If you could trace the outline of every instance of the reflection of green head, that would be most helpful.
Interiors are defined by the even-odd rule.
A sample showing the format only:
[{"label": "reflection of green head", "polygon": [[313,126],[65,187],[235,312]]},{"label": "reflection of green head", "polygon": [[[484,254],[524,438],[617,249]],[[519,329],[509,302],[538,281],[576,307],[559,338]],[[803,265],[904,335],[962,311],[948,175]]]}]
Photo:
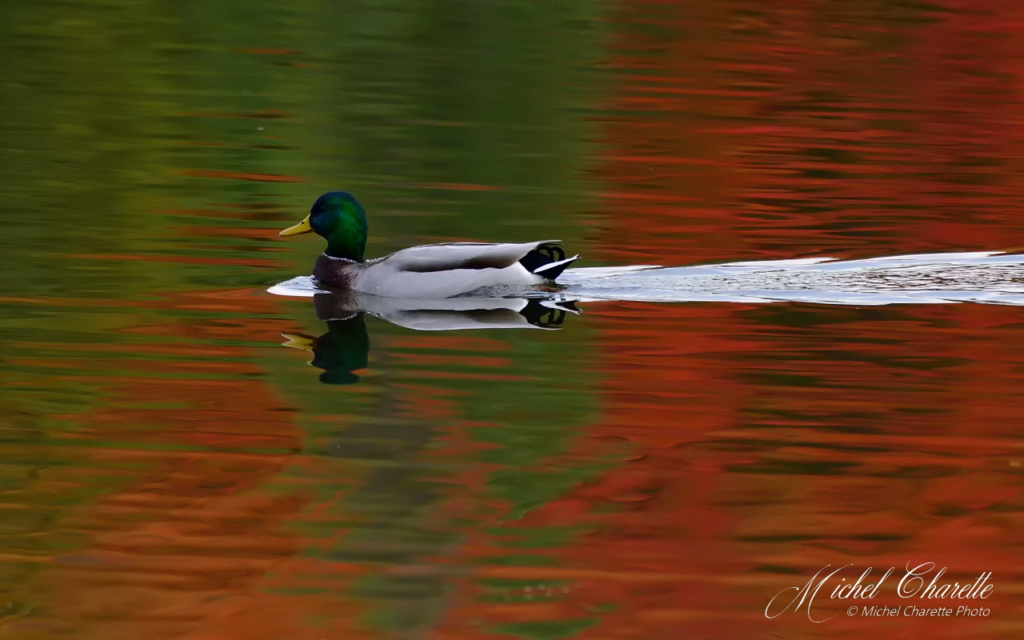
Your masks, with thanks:
[{"label": "reflection of green head", "polygon": [[[353,372],[368,367],[369,340],[362,312],[346,319],[329,320],[327,324],[328,332],[316,339],[313,348],[314,357],[310,364],[325,370],[320,377],[321,381],[328,384],[354,384],[361,378]],[[315,298],[327,297],[324,294],[318,294]]]},{"label": "reflection of green head", "polygon": [[363,262],[368,230],[364,209],[350,193],[337,191],[326,193],[318,198],[311,209],[310,215],[300,223],[281,232],[282,237],[314,231],[329,242],[325,253],[331,256]]}]

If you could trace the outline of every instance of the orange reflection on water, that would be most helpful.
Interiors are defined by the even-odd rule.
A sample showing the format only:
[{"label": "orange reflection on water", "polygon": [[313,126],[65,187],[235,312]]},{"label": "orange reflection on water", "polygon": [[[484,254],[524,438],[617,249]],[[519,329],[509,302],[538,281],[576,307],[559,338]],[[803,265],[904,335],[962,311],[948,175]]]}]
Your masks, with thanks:
[{"label": "orange reflection on water", "polygon": [[[333,121],[347,122],[358,169],[353,184],[373,184],[398,203],[373,219],[398,240],[470,236],[469,214],[434,228],[432,206],[529,200],[539,192],[559,212],[566,185],[504,184],[505,173],[473,172],[490,154],[540,153],[531,147],[462,148],[434,130],[411,143],[403,138],[415,127],[526,134],[503,123],[464,123],[444,96],[434,111],[391,104],[373,82],[366,114],[316,117],[336,103],[327,82],[318,76],[277,105],[198,104],[171,110],[191,122],[233,113],[310,129],[276,150],[254,149],[249,131],[200,148],[239,154],[160,173],[224,191],[181,194],[182,205],[155,213],[144,242],[62,248],[59,258],[84,271],[119,266],[126,280],[145,267],[159,291],[112,287],[108,299],[28,293],[0,297],[19,336],[3,364],[28,400],[6,413],[10,524],[5,633],[86,638],[605,638],[1020,637],[1024,611],[1019,579],[1024,503],[1019,435],[1024,416],[1024,327],[1017,308],[965,305],[866,308],[799,305],[593,303],[562,332],[417,334],[368,319],[369,365],[349,387],[322,385],[306,354],[280,348],[282,332],[325,330],[309,307],[263,295],[272,273],[289,271],[268,230],[298,202],[309,203],[298,155],[329,166],[335,149],[297,153]],[[994,249],[1019,243],[1024,120],[1020,96],[1024,11],[1013,2],[941,3],[624,2],[601,24],[608,49],[608,94],[582,111],[598,133],[595,168],[574,186],[600,203],[598,213],[573,220],[595,234],[581,251],[592,264],[670,264],[815,255],[870,256],[931,250]],[[884,569],[928,561],[950,567],[946,579],[964,582],[991,570],[995,587],[985,618],[849,618],[840,603],[821,600],[822,626],[798,612],[766,619],[767,602],[829,564]],[[546,211],[490,229],[525,235],[550,221]],[[299,56],[298,49],[233,44],[231,53]],[[399,57],[406,50],[373,31],[372,43]],[[403,101],[429,103],[402,79]],[[905,604],[886,589],[879,603]],[[460,161],[432,170],[446,153]],[[173,145],[196,154],[194,140]],[[387,135],[358,138],[376,126]],[[558,121],[538,129],[554,137]],[[233,202],[211,212],[209,200]]]}]

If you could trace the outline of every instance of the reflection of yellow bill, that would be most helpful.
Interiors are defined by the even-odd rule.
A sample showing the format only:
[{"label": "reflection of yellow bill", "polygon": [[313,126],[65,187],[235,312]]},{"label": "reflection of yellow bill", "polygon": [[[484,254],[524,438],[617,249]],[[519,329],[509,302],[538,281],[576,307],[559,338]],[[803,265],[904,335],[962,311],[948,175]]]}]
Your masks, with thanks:
[{"label": "reflection of yellow bill", "polygon": [[312,231],[308,214],[302,221],[295,225],[283,230],[278,234],[281,236],[290,236],[302,234]]},{"label": "reflection of yellow bill", "polygon": [[299,349],[312,352],[315,345],[315,338],[304,334],[281,333],[282,337],[284,337],[286,341],[281,346]]}]

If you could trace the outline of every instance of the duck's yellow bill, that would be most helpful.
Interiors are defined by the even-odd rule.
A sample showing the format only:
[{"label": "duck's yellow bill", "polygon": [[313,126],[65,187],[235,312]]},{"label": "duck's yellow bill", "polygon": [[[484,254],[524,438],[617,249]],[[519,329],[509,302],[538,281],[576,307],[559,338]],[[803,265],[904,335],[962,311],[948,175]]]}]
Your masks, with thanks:
[{"label": "duck's yellow bill", "polygon": [[312,228],[309,221],[309,216],[306,216],[300,223],[283,230],[278,234],[281,236],[290,236],[302,234],[312,231]]}]

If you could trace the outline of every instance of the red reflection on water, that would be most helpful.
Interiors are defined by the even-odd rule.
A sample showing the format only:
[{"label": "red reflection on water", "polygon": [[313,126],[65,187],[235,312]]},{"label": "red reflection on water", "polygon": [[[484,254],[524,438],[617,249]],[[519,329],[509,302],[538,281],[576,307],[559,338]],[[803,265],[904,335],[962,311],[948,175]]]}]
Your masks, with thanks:
[{"label": "red reflection on water", "polygon": [[308,182],[306,178],[295,176],[268,174],[235,172],[212,170],[182,170],[181,174],[187,176],[234,180],[262,182],[287,182],[291,183]]},{"label": "red reflection on water", "polygon": [[[145,340],[121,349],[106,347],[104,363],[91,358],[94,370],[106,370],[104,404],[86,414],[68,413],[57,418],[80,426],[61,437],[62,451],[72,451],[67,470],[54,469],[51,491],[66,494],[68,482],[83,488],[101,482],[102,495],[67,518],[61,528],[89,540],[86,549],[54,550],[39,588],[27,587],[47,614],[8,622],[7,630],[19,633],[71,633],[77,638],[316,638],[344,632],[346,637],[371,637],[352,630],[366,608],[330,594],[295,599],[286,592],[304,586],[309,576],[353,578],[365,569],[301,556],[315,541],[297,536],[288,525],[308,506],[310,497],[303,485],[289,486],[281,474],[316,462],[294,455],[304,447],[304,435],[257,365],[232,343],[242,328],[224,323],[164,323],[127,329],[125,335],[145,336]],[[245,336],[272,344],[278,340],[281,323],[263,319],[277,311],[276,301],[254,290],[177,294],[139,305],[163,316],[182,311],[245,314]],[[330,621],[310,628],[312,619]]]},{"label": "red reflection on water", "polygon": [[[972,248],[1000,249],[1022,231],[1016,211],[1023,192],[1020,177],[1024,123],[1017,93],[1024,50],[1015,34],[1022,10],[1003,1],[972,4],[973,10],[920,5],[886,9],[869,3],[840,7],[814,2],[785,8],[703,3],[648,3],[623,8],[617,21],[616,65],[625,72],[606,134],[611,149],[602,172],[617,194],[607,202],[608,218],[620,222],[604,249],[609,259],[632,259],[671,264],[752,257],[845,256]],[[651,31],[644,25],[674,25]]]},{"label": "red reflection on water", "polygon": [[[546,595],[467,607],[451,617],[442,637],[463,637],[458,626],[474,619],[499,624],[599,618],[577,638],[786,637],[1016,637],[1023,631],[1024,603],[1015,585],[1024,558],[1018,541],[1024,503],[1018,436],[1024,420],[1024,331],[1019,310],[965,305],[873,310],[797,306],[690,305],[669,307],[616,303],[587,309],[602,330],[605,409],[590,433],[630,444],[618,467],[527,515],[521,526],[583,525],[589,531],[568,547],[548,551],[553,567],[484,567],[476,577],[575,585],[571,593]],[[789,258],[806,255],[867,256],[937,250],[1004,248],[1021,235],[1022,172],[1024,49],[1017,35],[1024,13],[1019,3],[966,1],[943,6],[813,2],[784,4],[664,2],[623,4],[613,23],[617,67],[622,79],[605,122],[604,189],[607,222],[600,249],[602,261],[676,264],[744,258]],[[943,602],[991,609],[989,617],[869,619],[845,616],[845,604],[821,599],[820,617],[840,616],[819,626],[803,612],[766,620],[764,607],[783,588],[801,585],[827,564],[875,568],[875,574],[929,561],[950,569],[943,580],[967,583],[990,571],[995,595],[985,601]],[[937,606],[894,597],[892,580],[876,604]],[[480,559],[498,551],[482,544]]]},{"label": "red reflection on water", "polygon": [[[436,638],[497,637],[496,625],[583,620],[579,638],[786,637],[1019,637],[1024,608],[1016,583],[1024,512],[1019,447],[1024,340],[1019,309],[960,305],[874,309],[771,305],[649,305],[618,303],[586,307],[599,335],[602,406],[563,457],[542,461],[553,469],[596,460],[611,460],[573,488],[513,519],[487,487],[499,465],[477,430],[503,428],[476,417],[463,403],[472,392],[442,387],[449,380],[510,383],[528,378],[506,370],[508,343],[471,336],[406,336],[385,346],[410,382],[391,383],[389,406],[373,407],[366,441],[395,414],[445,426],[430,437],[453,461],[436,519],[465,532],[458,542],[414,562],[328,561],[315,552],[342,547],[343,529],[302,534],[294,523],[316,524],[344,494],[312,497],[314,488],[284,472],[295,468],[327,480],[338,468],[303,450],[309,437],[263,379],[248,347],[229,344],[238,327],[203,321],[129,327],[123,334],[153,340],[108,350],[105,406],[61,417],[82,426],[83,464],[47,482],[79,486],[83,476],[125,465],[124,486],[106,490],[66,524],[91,538],[86,551],[54,555],[39,601],[53,604],[49,623],[80,636],[226,638],[381,637],[361,621],[374,604],[350,596],[355,580],[370,574],[412,579],[452,567],[451,591],[431,602]],[[606,221],[596,260],[677,264],[724,259],[895,254],[928,249],[998,248],[1020,234],[1022,109],[1020,28],[1024,12],[1015,2],[960,2],[934,7],[911,3],[781,3],[664,2],[624,4],[609,25],[619,84],[601,121],[606,145],[600,171]],[[951,568],[947,578],[964,581],[991,570],[996,588],[989,618],[868,620],[843,616],[817,627],[801,613],[766,620],[763,608],[779,590],[803,583],[828,563],[887,569],[927,560]],[[151,302],[154,311],[233,313],[245,318],[245,340],[274,345],[282,328],[275,302],[245,293],[219,292]],[[517,531],[572,528],[566,541],[529,550],[547,564],[499,563]],[[300,182],[292,176],[206,171],[190,175],[256,182]],[[466,352],[453,372],[437,354],[403,354],[409,347]],[[420,188],[493,191],[488,185],[437,183]],[[350,429],[349,415],[322,414],[313,418]],[[210,259],[209,264],[267,266],[260,260]],[[514,589],[487,588],[485,580],[519,581]]]}]

